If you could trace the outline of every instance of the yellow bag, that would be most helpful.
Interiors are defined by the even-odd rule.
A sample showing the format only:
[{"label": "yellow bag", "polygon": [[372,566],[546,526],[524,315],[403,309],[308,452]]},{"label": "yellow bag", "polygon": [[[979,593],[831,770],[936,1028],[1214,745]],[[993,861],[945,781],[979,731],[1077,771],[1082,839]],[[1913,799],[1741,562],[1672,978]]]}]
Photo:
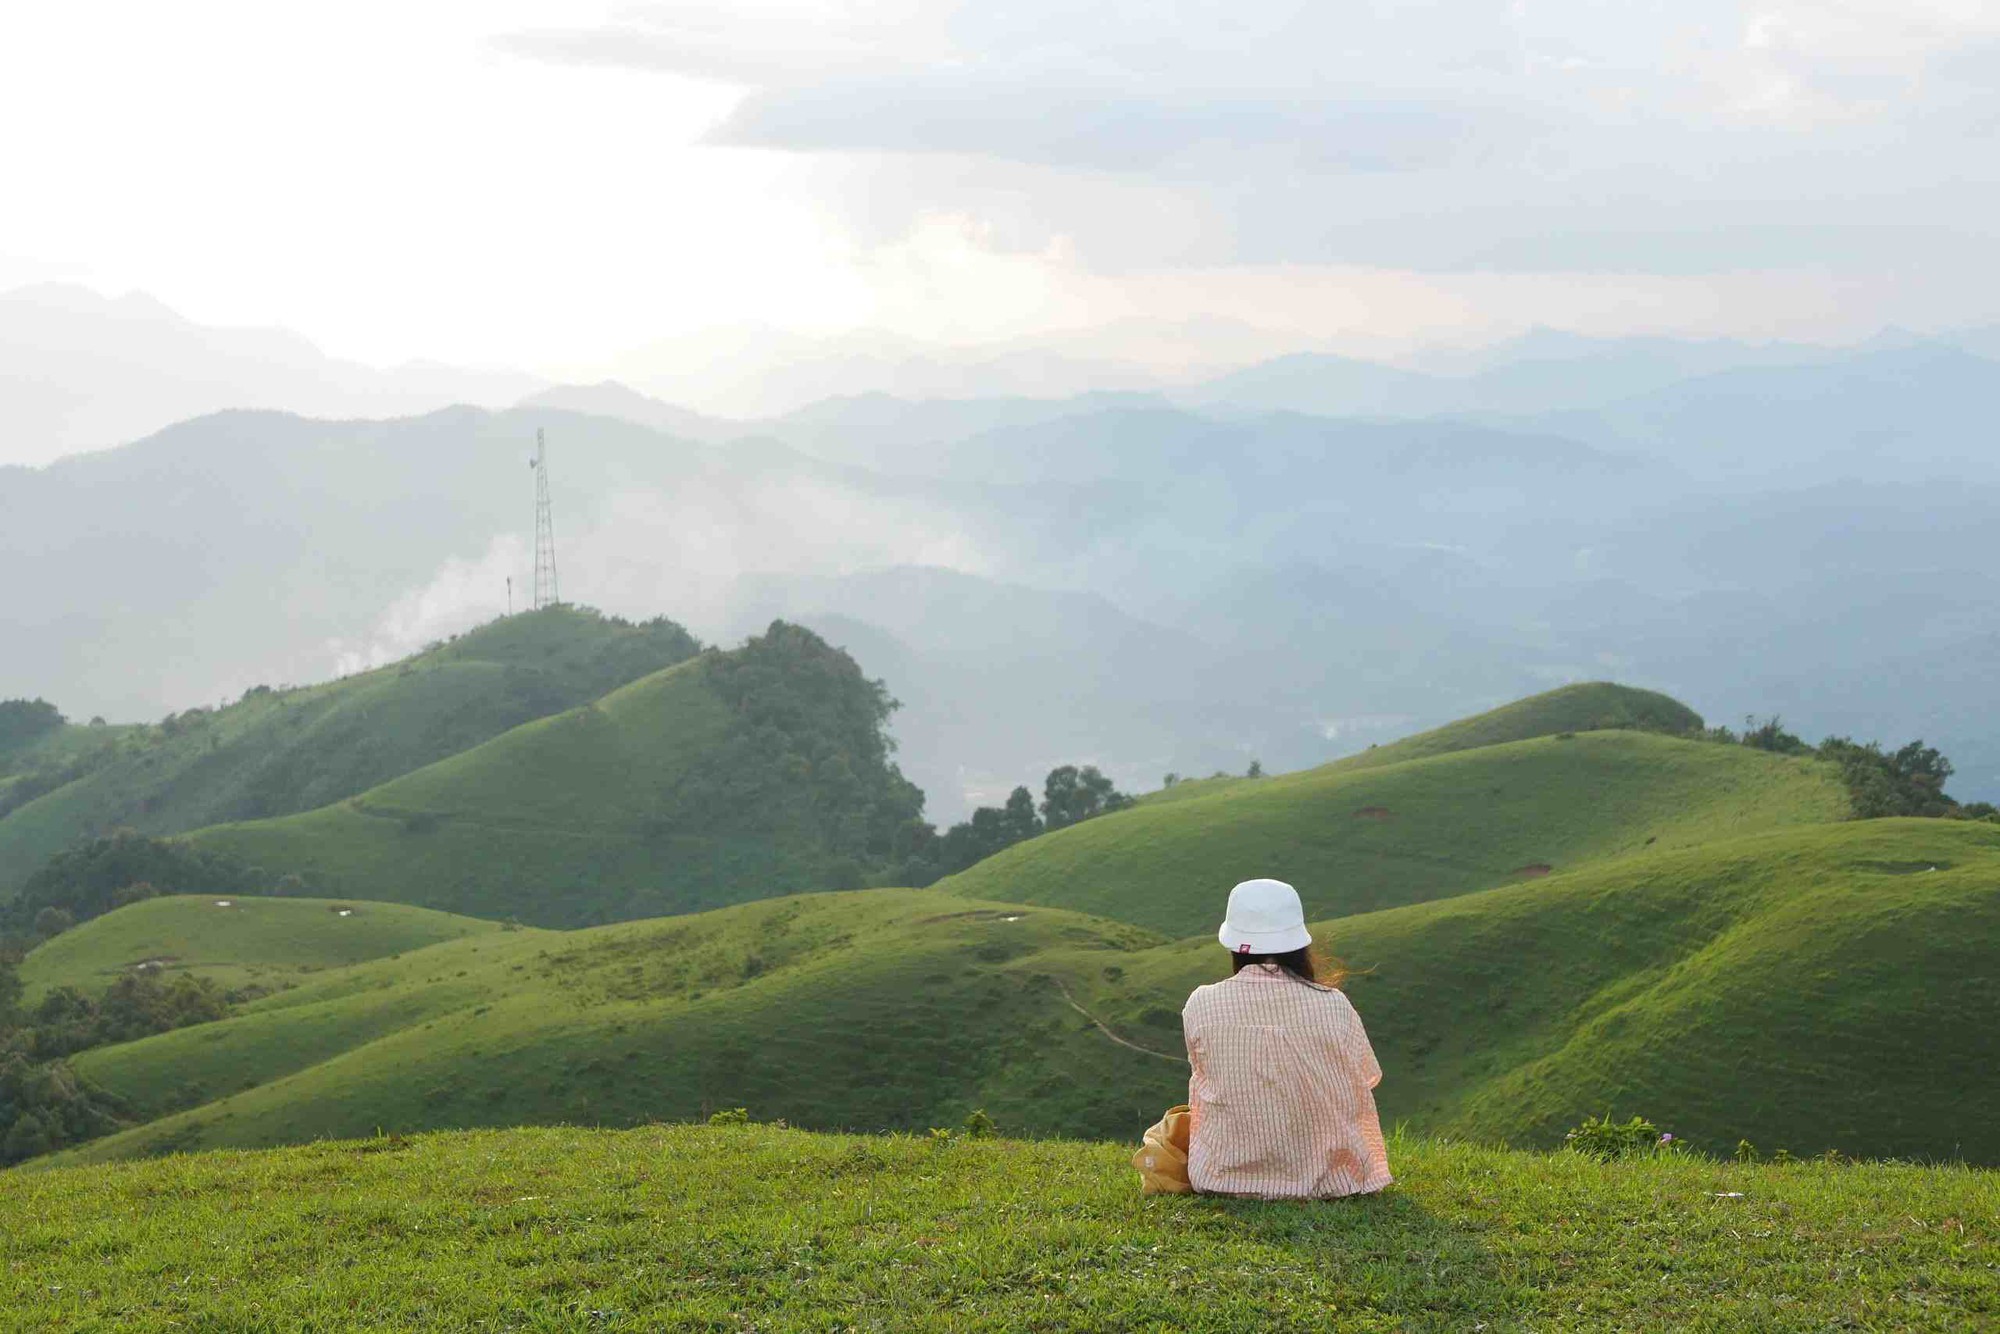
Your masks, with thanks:
[{"label": "yellow bag", "polygon": [[1168,1110],[1159,1121],[1145,1132],[1142,1147],[1133,1155],[1132,1163],[1142,1176],[1142,1195],[1192,1192],[1187,1166],[1190,1138],[1191,1111],[1188,1105],[1179,1105]]}]

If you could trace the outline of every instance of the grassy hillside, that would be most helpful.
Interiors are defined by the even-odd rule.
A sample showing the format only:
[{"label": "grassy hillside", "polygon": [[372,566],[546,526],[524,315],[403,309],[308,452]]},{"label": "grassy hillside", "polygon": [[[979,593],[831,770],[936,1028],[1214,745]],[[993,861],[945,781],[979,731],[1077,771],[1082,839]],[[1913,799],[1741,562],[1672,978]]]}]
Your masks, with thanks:
[{"label": "grassy hillside", "polygon": [[60,767],[88,757],[101,748],[145,730],[141,725],[84,724],[66,722],[23,742],[0,748],[0,792],[5,792],[5,785],[21,775],[45,767]]},{"label": "grassy hillside", "polygon": [[[1375,746],[1322,767],[1327,771],[1370,768],[1502,743],[1575,732],[1606,730],[1637,730],[1684,737],[1701,732],[1705,724],[1700,716],[1667,695],[1608,683],[1588,683],[1563,687],[1385,745]],[[1234,775],[1217,774],[1186,779],[1136,798],[1141,805],[1164,805],[1250,786],[1261,780]]]},{"label": "grassy hillside", "polygon": [[1749,1167],[1670,1159],[1601,1165],[1575,1155],[1536,1156],[1413,1140],[1391,1142],[1398,1182],[1380,1197],[1309,1206],[1139,1195],[1127,1145],[831,1136],[767,1128],[659,1126],[619,1133],[562,1129],[383,1138],[262,1153],[209,1155],[118,1167],[0,1175],[0,1308],[34,1329],[360,1329],[965,1331],[1262,1330],[1974,1330],[2000,1321],[2000,1175],[1896,1165]]},{"label": "grassy hillside", "polygon": [[[816,1129],[919,1129],[954,1122],[976,1105],[1021,1133],[1123,1138],[1182,1098],[1178,1011],[1190,987],[1223,975],[1227,961],[1211,941],[1223,891],[1257,872],[1287,875],[1304,889],[1320,941],[1364,971],[1347,985],[1373,1035],[1388,1076],[1378,1094],[1385,1117],[1419,1131],[1546,1147],[1587,1114],[1641,1113],[1710,1152],[1729,1153],[1740,1139],[1801,1155],[1829,1150],[2000,1163],[2000,1126],[1988,1113],[2000,988],[1988,956],[2000,935],[2000,827],[1936,820],[1847,821],[1848,796],[1829,764],[1633,730],[1562,733],[1218,788],[1098,819],[1021,845],[932,890],[830,892],[573,932],[508,927],[335,968],[245,1007],[236,1017],[80,1056],[77,1071],[153,1120],[65,1155],[63,1161],[112,1160],[186,1148],[259,1147],[384,1129],[396,1132],[551,1121],[626,1125],[740,1106]],[[850,783],[852,755],[820,734],[787,732],[826,715],[853,665],[812,639],[756,641],[655,675],[323,812],[224,828],[197,837],[265,865],[546,923],[757,897],[826,871],[826,811],[867,820],[883,787]],[[292,969],[329,962],[321,935],[245,940],[237,958]],[[101,942],[150,940],[132,908],[94,925]],[[79,934],[78,958],[120,954]]]},{"label": "grassy hillside", "polygon": [[[1763,1148],[2000,1162],[2000,1124],[1983,1110],[2000,1091],[1990,1056],[2000,997],[1991,951],[2000,934],[2000,827],[1951,821],[1895,819],[1786,830],[1689,849],[1649,853],[1492,891],[1314,924],[1316,939],[1365,973],[1346,984],[1388,1072],[1377,1096],[1385,1117],[1430,1132],[1549,1147],[1587,1114],[1636,1111],[1720,1154],[1744,1137]],[[1200,937],[1126,960],[1113,980],[1087,955],[1072,955],[1065,970],[1077,999],[1133,1041],[1162,1047],[1178,1038],[1177,998],[1227,967],[1218,947]]]},{"label": "grassy hillside", "polygon": [[891,767],[880,728],[887,707],[848,657],[803,630],[784,625],[730,653],[713,653],[644,678],[589,704],[524,726],[336,805],[281,819],[218,826],[193,835],[196,844],[263,866],[302,873],[315,892],[412,903],[541,925],[575,925],[689,911],[804,889],[858,886],[892,858],[896,836],[919,813],[922,796]]},{"label": "grassy hillside", "polygon": [[[69,1155],[107,1160],[177,1148],[258,1146],[370,1131],[561,1121],[613,1124],[696,1117],[732,1104],[815,1128],[905,1129],[949,1122],[981,1104],[1022,1133],[1125,1137],[1185,1092],[1178,1009],[1191,987],[1224,976],[1227,960],[1206,936],[1178,942],[1062,911],[965,900],[935,891],[874,890],[763,902],[695,916],[567,933],[517,931],[477,936],[327,974],[221,1022],[83,1054],[78,1072],[151,1115],[185,1110]],[[1765,1149],[2000,1162],[1988,1049],[2000,1002],[1989,946],[2000,933],[2000,828],[1907,819],[1783,830],[1698,848],[1644,854],[1495,890],[1316,924],[1318,938],[1367,972],[1348,983],[1388,1073],[1378,1095],[1385,1117],[1420,1131],[1547,1147],[1587,1114],[1642,1113],[1710,1152],[1726,1154],[1744,1137]]]},{"label": "grassy hillside", "polygon": [[49,990],[67,984],[94,996],[122,974],[144,966],[167,975],[184,972],[210,978],[226,988],[252,986],[273,989],[289,986],[312,974],[467,936],[499,930],[498,924],[401,905],[358,901],[172,896],[137,903],[56,936],[27,955],[20,970],[26,1000],[30,1005]]},{"label": "grassy hillside", "polygon": [[941,883],[952,892],[1004,901],[1051,904],[1131,922],[1178,936],[1212,931],[1227,887],[1250,876],[1272,875],[1297,884],[1312,916],[1340,916],[1456,895],[1652,848],[1684,847],[1765,829],[1838,820],[1849,810],[1848,794],[1832,765],[1634,731],[1608,731],[1514,741],[1356,769],[1343,762],[1302,773],[1233,784],[1182,800],[1146,804],[1025,841]]},{"label": "grassy hillside", "polygon": [[41,768],[49,774],[80,757],[99,756],[79,775],[0,818],[0,896],[9,892],[57,851],[84,837],[123,827],[163,835],[219,823],[299,812],[339,800],[487,740],[521,724],[591,700],[615,687],[690,657],[699,647],[682,628],[664,620],[636,625],[561,606],[497,621],[400,663],[308,688],[251,691],[236,703],[216,710],[191,710],[144,729],[65,728],[84,735],[70,746],[97,745],[69,759],[50,754]]},{"label": "grassy hillside", "polygon": [[1601,682],[1565,686],[1531,697],[1336,761],[1334,768],[1361,769],[1510,742],[1557,735],[1561,733],[1627,729],[1683,736],[1699,733],[1705,725],[1700,715],[1665,694]]},{"label": "grassy hillside", "polygon": [[1015,962],[1059,946],[1113,952],[1155,943],[1135,929],[1047,910],[1016,910],[919,890],[877,890],[760,902],[710,914],[565,933],[523,930],[476,936],[341,971],[252,1005],[237,1018],[80,1055],[77,1070],[147,1113],[199,1102],[197,1109],[81,1149],[96,1160],[176,1148],[268,1145],[375,1130],[575,1121],[608,1124],[695,1118],[729,1105],[818,1127],[915,1128],[954,1122],[983,1104],[1010,1125],[1044,1134],[1116,1130],[1157,1111],[1157,1082],[1142,1077],[1175,1064],[1115,1046],[1067,1004],[1057,986]]}]

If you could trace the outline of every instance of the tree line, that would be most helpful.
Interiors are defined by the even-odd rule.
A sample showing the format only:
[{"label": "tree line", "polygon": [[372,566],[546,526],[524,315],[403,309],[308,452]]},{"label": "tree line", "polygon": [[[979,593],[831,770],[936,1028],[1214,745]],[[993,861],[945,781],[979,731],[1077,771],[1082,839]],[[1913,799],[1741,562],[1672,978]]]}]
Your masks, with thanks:
[{"label": "tree line", "polygon": [[931,837],[920,839],[910,858],[910,883],[924,885],[966,869],[1016,843],[1131,806],[1132,800],[1094,765],[1063,765],[1047,773],[1039,804],[1026,786],[1016,786],[1002,805],[978,807],[969,818],[939,834],[924,825]]}]

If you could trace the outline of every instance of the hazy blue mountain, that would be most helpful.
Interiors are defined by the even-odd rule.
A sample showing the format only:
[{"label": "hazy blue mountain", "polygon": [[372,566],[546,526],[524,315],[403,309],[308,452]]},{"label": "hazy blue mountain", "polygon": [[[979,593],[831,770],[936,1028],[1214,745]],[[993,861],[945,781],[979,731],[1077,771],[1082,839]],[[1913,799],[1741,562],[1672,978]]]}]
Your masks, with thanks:
[{"label": "hazy blue mountain", "polygon": [[1843,350],[1804,344],[1636,337],[1607,339],[1545,329],[1486,347],[1435,353],[1403,368],[1315,352],[1283,356],[1215,378],[1175,394],[1176,400],[1194,406],[1232,406],[1249,412],[1290,411],[1326,416],[1417,417],[1535,413],[1597,406],[1723,370],[1810,363],[1840,356]]},{"label": "hazy blue mountain", "polygon": [[590,384],[568,384],[549,387],[522,399],[517,406],[526,409],[542,408],[626,421],[664,431],[681,439],[718,443],[754,432],[751,424],[733,419],[710,416],[654,398],[612,379]]},{"label": "hazy blue mountain", "polygon": [[1327,353],[1304,352],[1285,355],[1223,375],[1174,394],[1176,401],[1195,407],[1226,405],[1257,412],[1290,412],[1339,417],[1432,415],[1461,410],[1457,387],[1445,377]]},{"label": "hazy blue mountain", "polygon": [[[187,422],[125,448],[67,458],[41,469],[0,468],[0,554],[10,567],[44,572],[10,600],[0,695],[56,695],[69,712],[138,719],[235,694],[255,683],[316,680],[339,669],[389,660],[506,609],[509,576],[523,606],[531,573],[532,475],[526,467],[538,427],[548,427],[564,596],[607,606],[673,604],[697,608],[752,561],[809,563],[835,539],[880,560],[922,547],[926,522],[944,534],[951,524],[841,471],[770,442],[716,449],[623,422],[544,410],[497,413],[461,408],[394,421],[314,421],[277,413],[231,412]],[[879,542],[849,532],[850,517],[865,514]]]},{"label": "hazy blue mountain", "polygon": [[65,453],[120,445],[189,418],[223,409],[270,408],[323,417],[379,417],[428,411],[455,403],[498,405],[512,402],[540,385],[533,376],[418,364],[384,370],[331,358],[297,335],[276,329],[226,329],[198,325],[142,293],[111,299],[81,287],[48,283],[0,294],[0,419],[7,427],[0,462],[41,462]]},{"label": "hazy blue mountain", "polygon": [[1644,451],[1713,481],[1798,487],[1845,477],[1892,481],[1970,473],[1991,480],[2000,479],[2000,459],[1991,446],[1990,424],[2000,412],[2000,364],[1946,343],[1923,343],[1861,352],[1809,365],[1733,368],[1595,408],[1542,414],[1525,424],[1613,448]]},{"label": "hazy blue mountain", "polygon": [[[1718,719],[1780,707],[1808,733],[1904,722],[1955,754],[1991,753],[1990,691],[1974,669],[2000,627],[1991,553],[2000,489],[1965,482],[1827,485],[1807,462],[1795,487],[1698,492],[1670,464],[1552,434],[1447,421],[1339,421],[1293,414],[1195,413],[1145,401],[848,402],[820,406],[818,447],[852,460],[882,446],[902,472],[830,460],[763,423],[709,444],[619,418],[542,408],[495,412],[466,408],[389,421],[312,421],[275,413],[227,413],[187,422],[133,445],[37,468],[0,469],[0,560],[34,573],[11,600],[0,696],[48,696],[74,716],[137,719],[395,658],[505,610],[508,577],[526,602],[534,430],[548,429],[564,596],[633,618],[668,614],[717,641],[783,613],[824,629],[905,700],[903,760],[944,817],[1067,760],[1096,761],[1130,784],[1248,763],[1291,768],[1566,680],[1612,677],[1668,690]],[[1941,664],[1922,701],[1908,699],[1909,659]],[[590,399],[636,414],[646,404],[600,385]],[[1806,689],[1821,676],[1846,682],[1837,693]]]},{"label": "hazy blue mountain", "polygon": [[906,772],[930,794],[933,816],[951,820],[981,802],[999,802],[1017,782],[1037,787],[1047,771],[1063,763],[1095,763],[1127,787],[1153,787],[1165,772],[1241,771],[1253,757],[1271,764],[1301,765],[1326,756],[1327,746],[1303,697],[1282,688],[1284,675],[1246,664],[1240,648],[1135,617],[1098,594],[1031,588],[937,568],[899,567],[840,575],[747,580],[736,604],[742,628],[779,615],[808,624],[855,656],[866,671],[884,678],[904,706],[893,722]]}]

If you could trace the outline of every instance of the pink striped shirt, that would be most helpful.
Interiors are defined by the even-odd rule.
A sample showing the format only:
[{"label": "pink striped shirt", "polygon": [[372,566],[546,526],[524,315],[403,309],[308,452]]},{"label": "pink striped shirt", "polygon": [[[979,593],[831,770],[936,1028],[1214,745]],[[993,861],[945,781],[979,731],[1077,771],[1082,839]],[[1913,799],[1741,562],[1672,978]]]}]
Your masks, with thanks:
[{"label": "pink striped shirt", "polygon": [[1372,1091],[1382,1074],[1358,1014],[1341,991],[1312,987],[1271,964],[1252,964],[1225,981],[1196,988],[1183,1009],[1184,1029],[1191,1068],[1189,1181],[1197,1192],[1268,1198],[1333,1197],[1377,1191],[1392,1181]]}]

